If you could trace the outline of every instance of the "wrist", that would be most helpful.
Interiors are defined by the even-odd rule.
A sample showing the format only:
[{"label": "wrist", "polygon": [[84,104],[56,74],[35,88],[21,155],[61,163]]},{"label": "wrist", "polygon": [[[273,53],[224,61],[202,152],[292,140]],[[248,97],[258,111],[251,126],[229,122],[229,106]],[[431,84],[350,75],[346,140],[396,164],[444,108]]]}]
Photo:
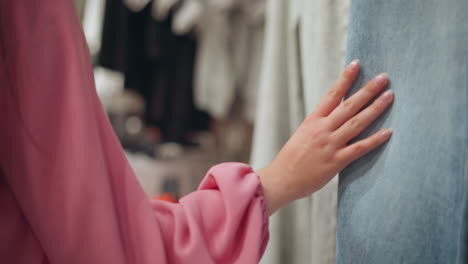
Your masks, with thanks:
[{"label": "wrist", "polygon": [[268,213],[270,216],[278,210],[290,202],[291,202],[287,194],[288,186],[283,179],[288,178],[284,175],[281,175],[281,171],[275,169],[270,165],[260,170],[256,172],[260,179],[267,206]]}]

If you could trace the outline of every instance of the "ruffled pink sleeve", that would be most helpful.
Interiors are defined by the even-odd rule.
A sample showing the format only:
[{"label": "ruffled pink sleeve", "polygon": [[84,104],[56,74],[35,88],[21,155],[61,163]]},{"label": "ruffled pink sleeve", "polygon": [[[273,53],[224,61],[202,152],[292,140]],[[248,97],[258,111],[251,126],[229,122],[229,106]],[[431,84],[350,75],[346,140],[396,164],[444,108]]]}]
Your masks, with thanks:
[{"label": "ruffled pink sleeve", "polygon": [[145,195],[127,161],[96,95],[87,48],[71,1],[67,0],[1,0],[0,5],[0,122],[3,126],[0,130],[0,258],[2,263],[68,263],[72,264],[133,263],[143,264],[168,263],[258,263],[268,240],[268,221],[264,199],[258,177],[247,165],[236,163],[221,164],[212,168],[197,191],[185,197],[177,204],[149,201]]},{"label": "ruffled pink sleeve", "polygon": [[216,166],[211,169],[203,181],[198,191],[191,194],[182,199],[179,204],[174,204],[162,202],[154,202],[153,207],[161,225],[161,229],[167,248],[169,263],[195,263],[190,260],[199,259],[205,259],[209,263],[257,263],[264,251],[268,240],[268,215],[266,211],[266,206],[261,187],[257,176],[249,166],[239,163],[224,163]]}]

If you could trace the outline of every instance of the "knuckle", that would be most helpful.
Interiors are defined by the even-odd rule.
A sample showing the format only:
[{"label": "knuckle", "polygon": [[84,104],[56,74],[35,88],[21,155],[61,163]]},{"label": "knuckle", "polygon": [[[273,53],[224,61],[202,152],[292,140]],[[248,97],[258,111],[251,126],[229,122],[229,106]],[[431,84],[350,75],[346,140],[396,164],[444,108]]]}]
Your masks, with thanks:
[{"label": "knuckle", "polygon": [[310,113],[312,114],[307,115],[303,122],[305,124],[314,123],[317,119],[317,115],[314,113]]},{"label": "knuckle", "polygon": [[360,91],[362,94],[364,98],[366,98],[367,101],[369,101],[374,97],[376,92],[372,87],[367,86]]},{"label": "knuckle", "polygon": [[327,94],[330,97],[334,99],[338,98],[339,97],[339,93],[338,89],[334,87],[335,88],[330,89]]},{"label": "knuckle", "polygon": [[386,107],[386,103],[382,100],[379,98],[377,99],[376,99],[372,105],[377,109],[384,109]]},{"label": "knuckle", "polygon": [[366,85],[364,90],[366,90],[368,92],[373,95],[379,91],[380,89],[380,87],[375,85],[374,83],[369,83]]},{"label": "knuckle", "polygon": [[361,143],[356,143],[353,148],[353,153],[357,155],[360,155],[364,153],[366,149],[365,145]]},{"label": "knuckle", "polygon": [[314,129],[314,130],[310,132],[310,135],[311,145],[313,145],[318,148],[321,149],[325,150],[326,149],[331,145],[331,139],[329,135],[324,130],[318,129]]},{"label": "knuckle", "polygon": [[380,102],[374,102],[371,106],[370,105],[366,111],[364,111],[368,114],[366,114],[367,118],[374,118],[384,111],[385,109],[385,105]]},{"label": "knuckle", "polygon": [[310,133],[311,138],[313,138],[317,140],[318,141],[322,141],[326,140],[326,134],[324,129],[316,128],[314,129],[312,129]]},{"label": "knuckle", "polygon": [[342,107],[345,109],[350,110],[354,108],[354,104],[351,100],[347,100],[343,102]]},{"label": "knuckle", "polygon": [[374,103],[370,106],[369,106],[366,112],[368,113],[368,116],[374,116],[378,114],[382,109],[382,106],[381,105],[377,103]]},{"label": "knuckle", "polygon": [[341,80],[339,80],[339,83],[346,83],[350,82],[352,78],[349,73],[345,72],[341,75]]},{"label": "knuckle", "polygon": [[358,118],[354,118],[350,120],[350,124],[349,124],[351,128],[356,129],[361,129],[363,126],[363,122]]},{"label": "knuckle", "polygon": [[348,156],[343,153],[336,153],[332,156],[332,160],[333,160],[337,163],[345,163],[349,158]]},{"label": "knuckle", "polygon": [[319,140],[322,134],[323,133],[319,130],[314,130],[310,132],[310,137],[313,139]]}]

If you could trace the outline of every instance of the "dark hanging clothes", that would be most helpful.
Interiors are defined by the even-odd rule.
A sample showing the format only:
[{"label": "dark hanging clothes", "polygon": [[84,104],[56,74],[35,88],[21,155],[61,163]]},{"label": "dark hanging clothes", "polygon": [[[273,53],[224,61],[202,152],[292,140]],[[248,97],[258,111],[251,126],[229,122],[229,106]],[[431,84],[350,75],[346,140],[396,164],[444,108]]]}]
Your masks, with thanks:
[{"label": "dark hanging clothes", "polygon": [[168,141],[183,142],[185,134],[195,128],[193,124],[197,125],[196,129],[208,127],[208,116],[195,109],[193,102],[193,74],[196,45],[193,35],[176,35],[171,31],[172,14],[164,21],[157,21],[151,17],[151,4],[147,5],[144,9],[138,12],[132,12],[119,0],[108,0],[106,5],[101,52],[99,56],[99,64],[104,67],[123,72],[125,76],[125,87],[137,91],[144,97],[146,105],[145,117],[147,124],[159,127],[163,134],[163,140]]}]

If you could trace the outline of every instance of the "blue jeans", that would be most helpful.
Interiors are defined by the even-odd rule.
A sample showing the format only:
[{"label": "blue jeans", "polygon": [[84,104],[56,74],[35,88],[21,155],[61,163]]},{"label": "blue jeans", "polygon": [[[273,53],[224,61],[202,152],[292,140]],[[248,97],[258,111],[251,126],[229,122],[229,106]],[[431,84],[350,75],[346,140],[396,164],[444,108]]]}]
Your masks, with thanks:
[{"label": "blue jeans", "polygon": [[337,236],[337,263],[379,263],[467,263],[466,254],[468,247],[467,225],[468,131],[468,0],[355,0],[351,3],[347,61],[360,58],[362,66],[361,74],[352,89],[351,94],[379,72],[387,72],[390,80],[389,88],[395,90],[394,106],[359,137],[365,137],[384,127],[391,127],[394,131],[392,138],[387,144],[347,167],[340,175]]}]

